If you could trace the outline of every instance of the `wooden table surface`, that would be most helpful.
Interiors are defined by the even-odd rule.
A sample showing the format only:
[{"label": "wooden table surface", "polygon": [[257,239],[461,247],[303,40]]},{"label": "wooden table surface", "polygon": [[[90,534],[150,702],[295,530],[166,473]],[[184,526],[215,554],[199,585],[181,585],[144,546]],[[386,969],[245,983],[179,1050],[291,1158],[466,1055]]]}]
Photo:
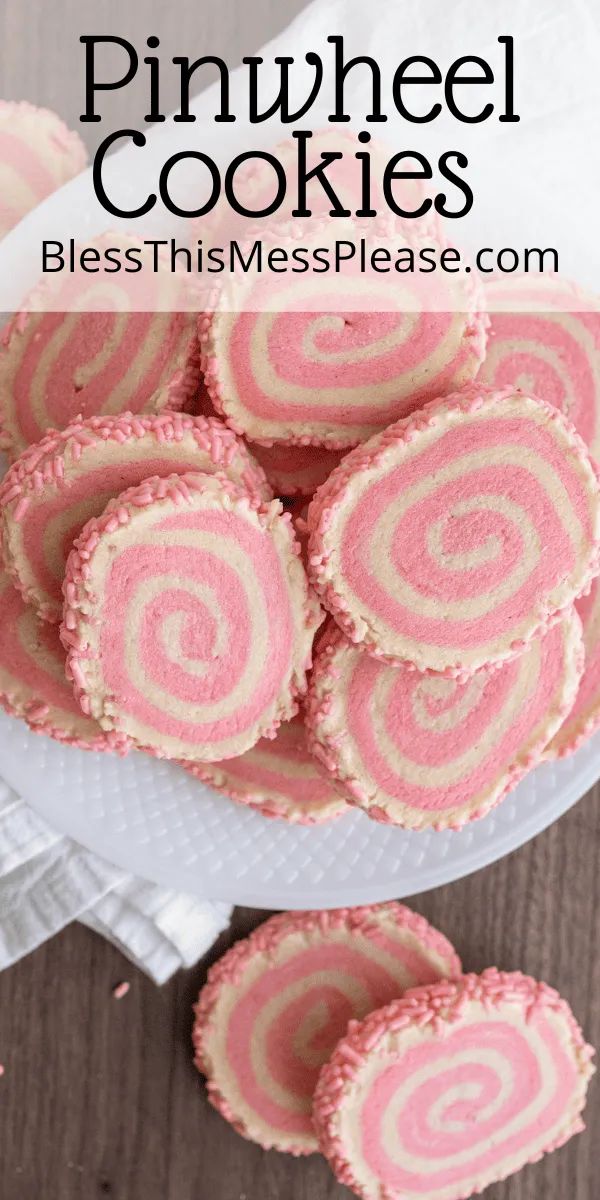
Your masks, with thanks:
[{"label": "wooden table surface", "polygon": [[[300,1161],[247,1144],[208,1106],[190,1054],[191,1005],[210,961],[236,937],[251,929],[265,914],[239,909],[232,928],[204,962],[159,990],[96,935],[76,925],[0,976],[0,1059],[6,1070],[0,1082],[0,1200],[310,1200],[342,1200],[350,1194],[337,1185],[319,1156]],[[600,1048],[600,924],[597,919],[600,839],[600,790],[596,789],[568,815],[521,851],[465,880],[412,899],[411,903],[453,939],[468,970],[492,965],[525,971],[552,982],[570,1001],[589,1039]],[[0,0],[0,95],[48,104],[76,123],[83,97],[82,57],[77,40],[81,33],[115,33],[141,43],[150,34],[159,35],[166,58],[175,53],[222,53],[232,66],[303,6],[303,0],[221,0],[214,6],[194,0],[100,0],[32,0]],[[553,1156],[485,1193],[492,1200],[596,1200],[600,1195],[600,1092],[593,1084],[587,1113],[588,1131]],[[143,90],[133,87],[106,102],[107,125],[86,127],[91,148],[104,131],[140,114]],[[130,993],[120,1002],[112,998],[111,988],[124,977],[132,983]],[[167,78],[164,103],[176,98]]]}]

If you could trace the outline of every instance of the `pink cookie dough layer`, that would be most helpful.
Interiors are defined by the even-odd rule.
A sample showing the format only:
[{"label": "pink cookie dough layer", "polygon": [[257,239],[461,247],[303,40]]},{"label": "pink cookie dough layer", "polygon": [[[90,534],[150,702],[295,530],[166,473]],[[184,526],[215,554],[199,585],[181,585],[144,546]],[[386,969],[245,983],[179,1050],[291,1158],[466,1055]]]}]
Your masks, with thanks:
[{"label": "pink cookie dough layer", "polygon": [[203,763],[188,763],[187,768],[194,776],[232,799],[258,810],[265,816],[282,819],[295,824],[309,825],[326,822],[338,817],[348,810],[348,805],[337,789],[335,782],[308,750],[303,717],[299,715],[293,720],[280,726],[275,739],[263,739],[241,757],[217,764]]},{"label": "pink cookie dough layer", "polygon": [[73,694],[73,689],[65,675],[65,654],[61,645],[57,629],[39,620],[34,611],[24,603],[5,572],[0,571],[0,601],[2,616],[0,623],[0,704],[10,715],[24,719],[32,730],[84,749],[95,750],[123,749],[119,738],[103,732],[97,723],[83,714]]},{"label": "pink cookie dough layer", "polygon": [[587,588],[599,569],[600,493],[596,474],[582,441],[558,410],[510,388],[495,392],[476,385],[396,424],[346,457],[309,505],[309,571],[321,599],[350,639],[391,663],[409,663],[419,670],[465,676],[485,665],[503,662],[521,653],[530,639],[557,618]]},{"label": "pink cookie dough layer", "polygon": [[574,703],[584,666],[581,624],[575,612],[532,641],[520,657],[494,669],[483,669],[464,681],[389,666],[351,645],[338,629],[323,638],[316,654],[307,703],[308,746],[346,791],[350,799],[374,819],[412,829],[456,829],[484,815],[543,757],[544,751]]},{"label": "pink cookie dough layer", "polygon": [[65,610],[61,634],[68,651],[68,664],[82,707],[107,730],[118,732],[136,746],[160,756],[195,761],[212,761],[239,756],[296,714],[311,663],[313,636],[323,617],[308,584],[289,518],[276,501],[258,511],[245,491],[229,481],[202,473],[150,479],[111,502],[102,517],[88,522],[68,559],[64,584]]},{"label": "pink cookie dough layer", "polygon": [[[481,313],[481,298],[471,276],[440,278],[436,304],[440,311],[432,311],[426,276],[399,276],[392,287],[388,276],[354,273],[352,266],[346,274],[330,271],[327,275],[255,273],[230,278],[224,283],[213,315],[203,314],[199,320],[205,382],[213,403],[230,425],[252,441],[347,448],[356,445],[436,397],[457,390],[473,380],[485,355],[487,317]],[[294,238],[276,240],[291,253],[303,242],[301,232]],[[360,228],[335,229],[338,239],[360,238]],[[326,248],[333,240],[329,225],[315,240]],[[395,231],[394,243],[420,248]]]},{"label": "pink cookie dough layer", "polygon": [[207,1077],[209,1100],[242,1135],[264,1146],[299,1155],[312,1153],[318,1148],[311,1117],[313,1092],[320,1070],[352,1018],[361,1017],[415,985],[461,975],[461,964],[451,944],[421,917],[396,902],[360,908],[284,914],[269,919],[245,940],[237,943],[211,970],[198,1000],[193,1036],[196,1066]]},{"label": "pink cookie dough layer", "polygon": [[317,488],[325,482],[335,467],[339,465],[344,452],[313,446],[298,446],[276,445],[272,447],[264,447],[256,443],[249,443],[249,449],[264,471],[276,495],[284,497],[312,497]]},{"label": "pink cookie dough layer", "polygon": [[563,757],[575,751],[600,727],[600,584],[597,578],[587,595],[577,600],[575,608],[582,622],[585,657],[585,666],[575,701],[565,720],[547,748],[546,758]]},{"label": "pink cookie dough layer", "polygon": [[321,1147],[338,1178],[363,1200],[466,1200],[564,1144],[584,1127],[581,1117],[593,1068],[593,1054],[567,1003],[555,990],[520,973],[504,973],[490,967],[485,973],[414,990],[361,1022],[353,1022],[321,1074],[314,1097],[314,1116]]},{"label": "pink cookie dough layer", "polygon": [[0,523],[4,560],[24,598],[35,606],[43,618],[58,623],[62,618],[63,601],[62,588],[66,560],[75,540],[88,520],[101,514],[110,500],[149,477],[196,471],[220,473],[246,489],[257,506],[274,498],[264,475],[249,454],[242,440],[215,418],[194,417],[168,412],[155,416],[94,417],[71,425],[61,433],[51,434],[22,454],[10,469],[0,488]]},{"label": "pink cookie dough layer", "polygon": [[[188,279],[164,267],[154,274],[146,267],[139,273],[62,274],[39,285],[28,306],[30,310],[16,315],[3,333],[3,344],[0,356],[0,445],[14,458],[50,430],[63,429],[76,420],[93,416],[181,409],[197,393],[200,382],[200,362],[195,313],[184,311],[190,304]],[[140,244],[114,232],[95,240],[94,247],[101,251],[114,246],[124,253]]]},{"label": "pink cookie dough layer", "polygon": [[[477,378],[484,384],[495,387],[513,386],[540,397],[560,409],[575,426],[597,463],[600,459],[600,300],[586,296],[565,281],[549,276],[533,281],[530,276],[522,276],[488,286],[489,305],[500,310],[491,312],[487,354]],[[507,311],[512,303],[514,311]]]},{"label": "pink cookie dough layer", "polygon": [[4,237],[22,218],[50,194],[84,170],[87,160],[86,150],[79,136],[68,128],[56,114],[48,110],[37,108],[26,102],[0,101],[0,238]]}]

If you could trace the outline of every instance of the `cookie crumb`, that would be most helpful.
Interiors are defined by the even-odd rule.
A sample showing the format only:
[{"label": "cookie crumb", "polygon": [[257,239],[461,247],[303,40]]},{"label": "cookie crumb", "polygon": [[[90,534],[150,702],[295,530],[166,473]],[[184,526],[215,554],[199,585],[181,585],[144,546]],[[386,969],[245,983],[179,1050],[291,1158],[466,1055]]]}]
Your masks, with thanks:
[{"label": "cookie crumb", "polygon": [[123,981],[116,986],[113,990],[112,994],[115,999],[119,1000],[125,997],[128,993],[130,989],[130,985],[128,981]]}]

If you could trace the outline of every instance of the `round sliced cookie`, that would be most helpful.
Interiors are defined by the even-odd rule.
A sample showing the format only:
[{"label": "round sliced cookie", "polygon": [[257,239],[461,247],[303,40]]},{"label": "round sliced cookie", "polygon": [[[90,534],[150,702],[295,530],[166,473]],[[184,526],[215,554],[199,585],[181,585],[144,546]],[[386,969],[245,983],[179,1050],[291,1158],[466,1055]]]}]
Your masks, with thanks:
[{"label": "round sliced cookie", "polygon": [[56,740],[90,750],[125,750],[121,740],[117,735],[104,732],[94,720],[83,714],[73,694],[73,687],[67,680],[65,670],[65,654],[56,628],[40,620],[32,608],[26,605],[6,573],[0,570],[0,602],[2,610],[0,625],[0,705],[10,715],[24,719],[33,731],[50,736]]},{"label": "round sliced cookie", "polygon": [[232,799],[258,810],[265,816],[282,819],[291,823],[309,825],[330,821],[348,811],[348,804],[336,788],[335,782],[308,750],[303,717],[299,715],[291,721],[280,725],[275,739],[263,739],[241,757],[214,764],[206,763],[189,763],[187,768],[194,776]]},{"label": "round sliced cookie", "polygon": [[[190,307],[190,285],[186,276],[163,267],[153,273],[147,265],[142,271],[110,273],[59,275],[40,285],[28,300],[27,310],[16,315],[3,332],[3,344],[0,356],[0,446],[14,458],[50,430],[63,429],[76,420],[95,415],[115,415],[125,412],[159,412],[164,409],[180,409],[197,393],[200,383],[200,364],[196,314],[185,310]],[[112,248],[124,255],[140,252],[139,242],[114,232],[96,239],[92,248],[101,254]]]},{"label": "round sliced cookie", "polygon": [[237,943],[212,967],[195,1009],[193,1038],[197,1068],[207,1077],[209,1100],[240,1133],[266,1148],[272,1147],[298,1155],[313,1153],[318,1148],[311,1118],[313,1092],[320,1070],[352,1018],[361,1017],[414,985],[460,975],[461,964],[451,944],[421,917],[396,902],[360,908],[283,914],[269,919],[245,940]]},{"label": "round sliced cookie", "polygon": [[585,665],[575,701],[562,725],[547,747],[545,758],[558,758],[565,757],[579,748],[600,726],[600,580],[596,578],[588,594],[577,601],[575,607],[582,623]]},{"label": "round sliced cookie", "polygon": [[506,973],[490,968],[479,975],[417,988],[361,1022],[352,1022],[320,1076],[314,1099],[314,1117],[320,1144],[338,1179],[364,1200],[465,1200],[557,1148],[583,1129],[582,1115],[594,1056],[567,1003],[555,990],[518,972]]},{"label": "round sliced cookie", "polygon": [[323,617],[308,584],[289,516],[276,501],[258,511],[244,490],[221,477],[193,474],[147,480],[110,503],[102,517],[88,522],[68,559],[64,584],[65,610],[61,634],[68,651],[68,664],[82,707],[107,730],[117,731],[139,747],[163,757],[211,762],[238,756],[295,714],[311,662],[313,636]]},{"label": "round sliced cookie", "polygon": [[526,275],[494,282],[487,287],[487,296],[490,307],[490,324],[486,356],[477,379],[487,386],[499,387],[512,386],[541,397],[561,410],[574,425],[596,461],[600,461],[600,300],[587,296],[578,289],[557,277],[545,276],[535,279]]},{"label": "round sliced cookie", "polygon": [[194,417],[169,412],[154,416],[126,414],[114,417],[95,417],[73,424],[61,433],[53,433],[23,453],[11,467],[0,488],[0,529],[5,563],[26,600],[34,605],[44,619],[60,623],[63,606],[62,588],[66,560],[74,542],[88,520],[101,514],[111,499],[148,478],[197,471],[222,474],[246,489],[255,505],[272,500],[272,492],[263,473],[251,457],[242,440],[215,418]]},{"label": "round sliced cookie", "polygon": [[[480,310],[481,298],[472,276],[447,275],[437,283],[433,312],[425,274],[398,275],[392,289],[386,276],[362,272],[353,262],[344,273],[331,270],[326,277],[309,270],[298,275],[249,272],[229,277],[223,284],[213,313],[200,316],[199,325],[205,383],[214,405],[232,427],[254,442],[328,446],[332,450],[352,447],[436,397],[455,391],[473,380],[485,355],[487,319]],[[360,230],[353,226],[336,230],[337,242],[328,226],[304,240],[334,254],[339,239],[360,240]],[[303,243],[298,237],[279,237],[277,246],[292,256]],[[395,230],[392,237],[416,255],[422,245]]]},{"label": "round sliced cookie", "polygon": [[528,641],[572,604],[599,571],[600,491],[595,471],[580,437],[556,409],[510,388],[493,393],[476,385],[397,424],[347,456],[310,503],[307,519],[310,531],[308,561],[312,581],[324,603],[351,640],[391,663],[410,663],[419,670],[464,677],[483,666],[507,660],[522,652]]},{"label": "round sliced cookie", "polygon": [[68,128],[54,112],[36,107],[26,102],[0,101],[0,238],[4,237],[23,217],[54,191],[85,169],[88,154],[78,134]]},{"label": "round sliced cookie", "polygon": [[313,753],[344,787],[345,793],[374,819],[412,829],[456,829],[487,814],[544,755],[544,750],[574,703],[584,666],[581,624],[573,609],[571,614],[531,641],[521,656],[496,668],[481,670],[464,681],[387,665],[353,646],[339,630],[329,631],[320,641],[311,678],[306,709],[308,744]]},{"label": "round sliced cookie", "polygon": [[283,497],[312,497],[317,488],[323,484],[341,460],[343,452],[316,446],[293,446],[278,444],[271,447],[264,447],[256,443],[248,443],[253,456],[261,466],[276,495]]}]

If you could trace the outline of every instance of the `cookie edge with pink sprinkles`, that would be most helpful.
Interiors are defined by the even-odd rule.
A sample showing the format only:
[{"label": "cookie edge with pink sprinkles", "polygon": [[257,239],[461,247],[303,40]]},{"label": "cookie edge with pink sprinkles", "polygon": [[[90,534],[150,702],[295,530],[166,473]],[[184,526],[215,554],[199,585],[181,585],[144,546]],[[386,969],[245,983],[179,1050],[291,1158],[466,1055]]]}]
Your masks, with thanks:
[{"label": "cookie edge with pink sprinkles", "polygon": [[[413,414],[391,425],[381,433],[351,450],[315,494],[308,507],[307,522],[309,531],[307,561],[309,578],[322,603],[351,642],[363,645],[367,652],[392,666],[401,666],[426,674],[430,673],[458,679],[469,677],[482,667],[493,667],[520,655],[531,640],[562,618],[577,598],[587,590],[600,570],[600,486],[598,475],[582,438],[561,412],[544,401],[526,394],[511,386],[500,389],[484,388],[475,383],[460,391],[430,402]],[[333,511],[343,507],[346,491],[356,473],[379,465],[389,449],[401,447],[442,422],[447,414],[460,413],[467,416],[482,409],[490,402],[495,403],[513,396],[544,412],[548,421],[559,426],[579,464],[584,467],[590,484],[594,484],[596,503],[588,566],[577,586],[577,590],[560,608],[546,609],[525,636],[514,640],[504,652],[475,666],[460,664],[437,668],[381,651],[379,638],[372,632],[366,618],[360,617],[360,626],[336,588],[332,573],[328,570],[327,519]]]},{"label": "cookie edge with pink sprinkles", "polygon": [[[222,986],[242,979],[246,964],[259,954],[270,955],[290,933],[299,932],[308,936],[319,932],[325,939],[330,929],[344,929],[351,935],[354,931],[371,933],[380,927],[372,920],[372,913],[395,913],[399,924],[414,933],[425,947],[447,960],[451,977],[460,977],[463,966],[455,949],[448,939],[422,916],[395,900],[379,904],[337,909],[284,912],[269,918],[245,938],[239,940],[209,969],[206,982],[193,1006],[194,1020],[192,1035],[195,1066],[205,1078],[208,1098],[213,1107],[244,1137],[267,1149],[284,1149],[268,1139],[255,1137],[244,1120],[235,1116],[229,1102],[212,1078],[213,1067],[206,1046],[207,1033],[213,1020],[218,1020],[217,1010]],[[315,1152],[301,1144],[290,1144],[284,1150],[297,1158]]]},{"label": "cookie edge with pink sprinkles", "polygon": [[[348,648],[355,653],[364,653],[346,638],[342,631],[332,624],[320,635],[305,705],[307,738],[310,751],[343,787],[348,803],[361,809],[372,820],[417,832],[459,830],[472,822],[483,818],[499,804],[533,768],[546,760],[546,749],[573,707],[584,668],[584,651],[581,621],[572,607],[562,618],[565,628],[565,665],[562,702],[557,706],[552,734],[537,743],[521,761],[515,761],[506,771],[495,789],[490,790],[489,799],[458,821],[441,816],[440,820],[418,825],[404,824],[391,818],[386,808],[374,802],[361,779],[344,774],[341,763],[340,742],[344,735],[319,732],[322,716],[327,716],[335,702],[336,680],[333,659],[338,650]],[[551,631],[545,629],[540,638]]]},{"label": "cookie edge with pink sprinkles", "polygon": [[[234,504],[253,514],[262,528],[267,528],[276,517],[288,531],[290,555],[301,559],[300,549],[294,534],[291,514],[285,512],[277,499],[257,509],[246,492],[219,473],[211,475],[189,472],[184,474],[150,478],[110,502],[101,517],[92,519],[85,525],[70,554],[67,562],[63,590],[65,601],[60,635],[67,654],[67,671],[73,682],[75,695],[85,715],[90,715],[89,689],[86,685],[85,664],[94,660],[80,629],[92,623],[85,609],[85,599],[94,609],[95,598],[88,588],[93,554],[102,537],[129,523],[132,515],[139,509],[164,502],[182,505],[190,502],[194,495],[219,486],[221,493],[219,503],[227,510]],[[278,701],[269,727],[260,733],[259,737],[274,737],[281,722],[296,715],[300,698],[305,695],[307,684],[306,676],[312,664],[312,642],[324,616],[307,578],[304,600],[304,623],[306,641],[302,663],[297,658],[300,647],[296,646],[296,661],[291,661],[286,702]],[[115,730],[131,748],[139,748],[158,758],[167,757],[158,745],[140,745],[119,727],[118,718],[104,709],[101,719],[109,719],[111,730]]]},{"label": "cookie edge with pink sprinkles", "polygon": [[[388,1034],[415,1025],[431,1025],[435,1034],[460,1020],[462,1006],[471,1000],[479,1002],[489,1011],[506,1001],[517,999],[525,1001],[525,1021],[534,1012],[546,1008],[563,1015],[571,1037],[571,1046],[580,1077],[588,1084],[595,1070],[592,1061],[595,1051],[587,1042],[569,1004],[555,989],[520,972],[503,972],[492,966],[480,974],[466,974],[456,981],[448,980],[411,989],[400,999],[372,1013],[362,1022],[350,1021],[346,1036],[341,1039],[327,1064],[322,1068],[314,1094],[313,1117],[321,1149],[338,1180],[352,1190],[363,1200],[375,1200],[373,1193],[367,1190],[355,1176],[351,1161],[336,1127],[336,1115],[351,1089],[360,1063],[383,1044]],[[566,1128],[542,1150],[528,1159],[529,1164],[537,1162],[585,1128],[581,1115],[585,1107],[586,1091],[570,1116]],[[380,1185],[381,1200],[400,1200],[396,1190],[388,1190]],[[474,1194],[472,1185],[468,1191],[457,1191],[452,1200],[468,1200]],[[514,1172],[510,1171],[487,1180],[485,1187],[509,1177]]]}]

